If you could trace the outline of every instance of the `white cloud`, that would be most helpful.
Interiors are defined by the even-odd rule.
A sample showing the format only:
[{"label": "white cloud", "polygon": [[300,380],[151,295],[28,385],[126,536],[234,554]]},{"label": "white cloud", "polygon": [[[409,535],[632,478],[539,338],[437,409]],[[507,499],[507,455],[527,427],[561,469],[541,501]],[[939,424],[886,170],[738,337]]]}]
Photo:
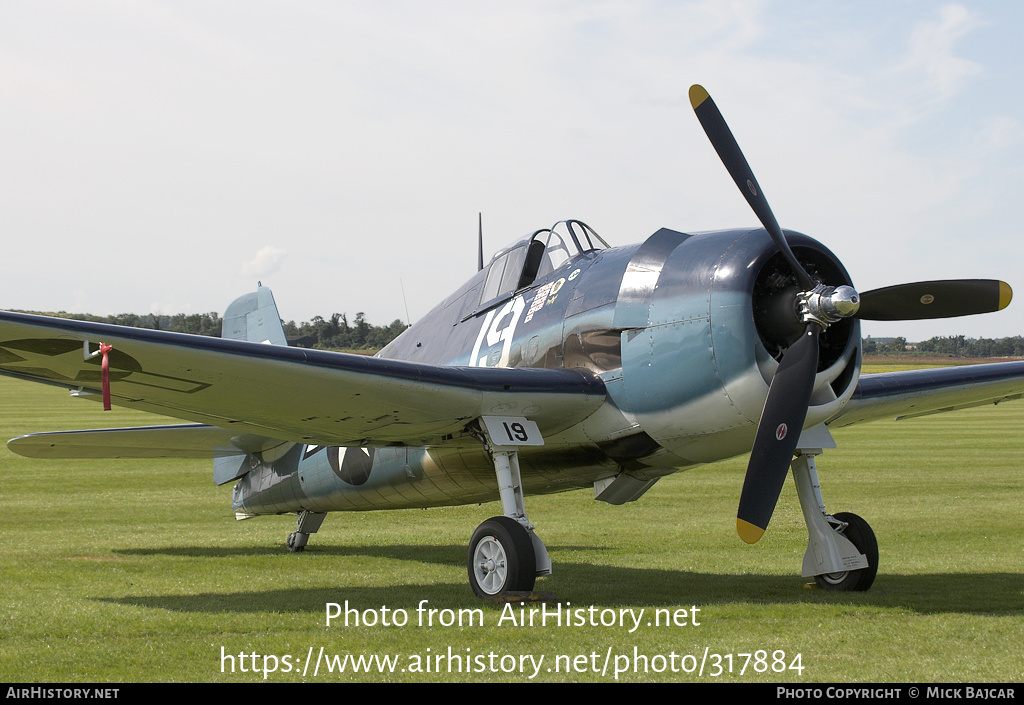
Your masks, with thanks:
[{"label": "white cloud", "polygon": [[241,274],[246,277],[253,278],[265,278],[278,271],[286,254],[285,250],[271,246],[265,246],[257,252],[255,256],[250,260],[243,262],[241,268]]},{"label": "white cloud", "polygon": [[981,23],[975,15],[962,5],[945,5],[939,12],[938,17],[920,22],[911,34],[907,56],[897,70],[912,76],[917,83],[916,93],[926,102],[942,101],[951,98],[961,89],[968,78],[981,72],[982,68],[978,63],[958,55],[955,50],[956,43],[971,31],[979,27]]}]

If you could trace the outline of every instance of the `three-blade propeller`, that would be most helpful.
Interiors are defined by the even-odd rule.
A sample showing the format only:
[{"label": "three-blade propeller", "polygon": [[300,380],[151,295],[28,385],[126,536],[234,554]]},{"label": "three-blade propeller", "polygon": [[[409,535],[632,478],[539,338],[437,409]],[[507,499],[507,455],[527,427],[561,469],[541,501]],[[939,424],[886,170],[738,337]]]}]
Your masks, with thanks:
[{"label": "three-blade propeller", "polygon": [[737,517],[737,532],[746,543],[754,543],[760,539],[768,525],[785,481],[808,410],[817,372],[820,333],[831,323],[850,317],[871,320],[910,320],[951,317],[996,311],[1008,306],[1012,293],[1007,283],[993,280],[957,280],[913,283],[872,290],[861,295],[848,286],[832,287],[811,277],[792,251],[751,169],[717,106],[703,87],[694,84],[688,94],[697,117],[730,175],[758,218],[789,264],[801,290],[798,300],[804,327],[801,336],[793,341],[783,355],[771,384],[758,426],[742,490]]}]

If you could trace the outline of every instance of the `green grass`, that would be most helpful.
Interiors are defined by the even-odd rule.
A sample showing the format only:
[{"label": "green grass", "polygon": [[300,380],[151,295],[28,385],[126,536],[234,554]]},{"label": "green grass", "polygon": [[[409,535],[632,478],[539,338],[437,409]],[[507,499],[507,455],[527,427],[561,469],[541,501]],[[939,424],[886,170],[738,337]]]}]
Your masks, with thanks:
[{"label": "green grass", "polygon": [[[574,607],[641,610],[699,608],[700,626],[616,627],[498,626],[500,608],[473,598],[465,577],[465,544],[479,521],[499,512],[498,505],[330,515],[304,554],[289,554],[283,546],[294,517],[264,517],[237,523],[230,512],[230,488],[211,485],[212,463],[187,461],[39,461],[0,451],[2,539],[0,549],[0,680],[11,682],[260,681],[263,675],[247,671],[221,672],[221,653],[290,656],[299,667],[308,652],[398,654],[406,668],[414,655],[544,655],[539,681],[612,681],[613,673],[597,673],[610,649],[613,656],[669,656],[768,652],[768,671],[751,659],[744,674],[708,675],[664,672],[622,673],[618,680],[786,682],[1013,682],[1024,675],[1024,540],[1021,516],[1024,403],[1012,403],[898,422],[878,422],[836,431],[839,447],[818,459],[824,494],[830,511],[855,511],[870,521],[879,540],[881,568],[873,590],[857,595],[806,589],[798,570],[807,539],[792,483],[788,483],[769,531],[759,545],[745,546],[734,534],[735,511],[746,460],[741,458],[664,478],[640,501],[620,508],[595,502],[587,492],[527,499],[529,511],[554,560],[554,574],[537,583]],[[160,422],[154,417],[117,410],[104,415],[97,404],[69,399],[63,391],[0,378],[5,437],[42,430]],[[508,673],[396,673],[380,675],[273,673],[267,681],[527,681],[518,670]],[[326,626],[325,604],[347,602],[360,610],[405,609],[411,621],[407,626]],[[422,599],[435,609],[480,609],[484,625],[416,627],[416,608]],[[557,655],[582,656],[589,668],[568,674],[547,672]],[[773,651],[799,656],[803,671],[771,672]]]}]

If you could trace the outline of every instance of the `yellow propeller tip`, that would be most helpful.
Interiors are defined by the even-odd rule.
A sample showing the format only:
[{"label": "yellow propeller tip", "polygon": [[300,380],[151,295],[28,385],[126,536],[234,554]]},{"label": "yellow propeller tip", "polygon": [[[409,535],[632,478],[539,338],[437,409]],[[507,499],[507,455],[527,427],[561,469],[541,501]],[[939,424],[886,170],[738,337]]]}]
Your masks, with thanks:
[{"label": "yellow propeller tip", "polygon": [[764,529],[738,518],[737,521],[737,532],[740,538],[747,544],[753,544],[759,541],[765,532]]},{"label": "yellow propeller tip", "polygon": [[1006,308],[1009,304],[1012,298],[1012,289],[1007,283],[1000,281],[999,284],[999,310]]},{"label": "yellow propeller tip", "polygon": [[709,97],[708,92],[703,87],[698,84],[695,84],[689,88],[689,97],[693,108],[695,109]]}]

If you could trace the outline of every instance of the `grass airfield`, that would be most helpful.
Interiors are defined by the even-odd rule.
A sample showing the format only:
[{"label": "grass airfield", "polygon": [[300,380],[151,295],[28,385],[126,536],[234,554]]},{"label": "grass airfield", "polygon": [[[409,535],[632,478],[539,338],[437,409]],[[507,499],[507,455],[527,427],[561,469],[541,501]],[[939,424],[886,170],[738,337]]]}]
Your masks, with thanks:
[{"label": "grass airfield", "polygon": [[[465,546],[476,524],[501,511],[498,505],[330,515],[303,555],[284,549],[294,516],[264,517],[236,523],[230,510],[230,488],[211,484],[212,463],[201,461],[40,461],[1,451],[0,680],[7,682],[154,682],[548,681],[849,682],[1020,682],[1024,676],[1024,536],[1020,508],[1024,492],[1024,401],[896,422],[878,422],[834,431],[839,447],[817,459],[828,511],[854,511],[869,520],[880,543],[880,571],[872,591],[852,595],[808,589],[798,573],[807,538],[792,481],[788,482],[766,537],[753,547],[735,537],[735,514],[746,457],[665,477],[641,501],[619,508],[595,502],[587,491],[527,499],[528,512],[551,551],[555,574],[537,582],[563,602],[599,615],[644,610],[641,626],[525,626],[503,621],[501,607],[474,599],[465,576]],[[158,418],[71,399],[61,390],[0,377],[4,439],[33,431],[159,423]],[[319,671],[302,673],[307,654],[395,656],[390,672]],[[346,602],[377,625],[326,623],[325,605]],[[648,625],[655,610],[687,611],[700,625]],[[461,614],[466,622],[419,627],[417,608],[424,599],[438,621]],[[405,626],[382,625],[384,618],[400,609],[409,617]]]}]

